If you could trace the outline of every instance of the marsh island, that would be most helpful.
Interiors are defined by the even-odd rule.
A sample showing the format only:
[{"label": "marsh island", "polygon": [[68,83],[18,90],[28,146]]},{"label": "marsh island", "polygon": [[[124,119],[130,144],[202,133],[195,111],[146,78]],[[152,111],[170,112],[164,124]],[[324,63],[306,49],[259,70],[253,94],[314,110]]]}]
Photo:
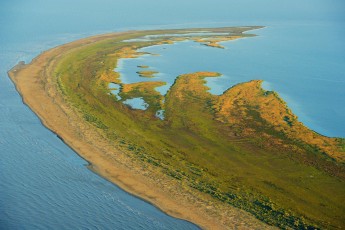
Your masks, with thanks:
[{"label": "marsh island", "polygon": [[[254,36],[247,31],[262,28],[258,26],[239,27],[186,29],[141,31],[133,31],[95,36],[63,45],[44,52],[29,64],[21,63],[8,72],[24,100],[41,119],[43,123],[90,163],[90,169],[119,185],[124,189],[154,204],[171,215],[191,221],[206,229],[247,228],[288,228],[301,229],[326,228],[335,229],[344,227],[343,217],[345,213],[344,200],[345,188],[344,179],[345,139],[325,137],[309,129],[302,124],[276,92],[264,90],[261,86],[263,81],[256,79],[233,86],[220,95],[210,94],[204,78],[220,77],[221,73],[203,71],[176,76],[175,82],[164,96],[155,88],[166,85],[165,81],[145,81],[145,78],[152,78],[159,73],[148,66],[140,66],[138,73],[144,80],[140,82],[126,84],[121,81],[120,74],[114,70],[120,58],[133,58],[150,54],[138,52],[140,48],[189,40],[214,48],[225,48],[219,43]],[[131,100],[138,100],[146,104],[141,109],[125,104]]]}]

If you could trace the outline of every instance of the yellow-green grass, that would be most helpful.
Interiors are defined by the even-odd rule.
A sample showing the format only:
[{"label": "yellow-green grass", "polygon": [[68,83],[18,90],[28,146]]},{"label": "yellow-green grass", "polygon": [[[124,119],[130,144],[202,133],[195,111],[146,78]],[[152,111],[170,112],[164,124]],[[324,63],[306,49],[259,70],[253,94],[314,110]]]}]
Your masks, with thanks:
[{"label": "yellow-green grass", "polygon": [[156,71],[152,71],[148,70],[146,71],[137,71],[137,74],[141,77],[151,78],[155,77],[154,75],[159,73]]},{"label": "yellow-green grass", "polygon": [[[345,189],[343,164],[301,139],[295,139],[282,131],[278,130],[263,118],[260,109],[251,107],[247,104],[235,104],[234,108],[245,112],[248,119],[242,119],[239,113],[224,117],[220,106],[222,96],[211,95],[204,84],[204,77],[212,76],[217,77],[216,73],[198,73],[179,76],[165,97],[155,92],[154,88],[165,83],[143,83],[135,85],[121,84],[118,74],[111,74],[121,56],[121,49],[128,46],[132,49],[153,45],[163,41],[159,39],[155,41],[129,43],[120,41],[152,34],[185,33],[185,30],[152,31],[134,32],[115,39],[110,39],[85,46],[66,54],[54,69],[61,91],[70,104],[78,109],[86,121],[91,123],[104,132],[110,140],[118,143],[120,148],[134,158],[150,164],[158,171],[169,175],[174,179],[182,181],[183,185],[208,194],[210,199],[217,199],[248,211],[267,223],[284,228],[290,227],[300,229],[320,227],[333,229],[344,228],[343,218],[345,213],[344,200]],[[152,109],[146,111],[132,110],[112,95],[108,95],[108,82],[116,82],[122,85],[121,98],[143,97]],[[211,32],[233,31],[235,35],[243,36],[241,28],[207,29]],[[246,84],[233,87],[227,92],[245,92]],[[155,117],[155,112],[159,109],[165,109],[165,119],[161,120]],[[335,139],[339,146],[344,146],[343,139]],[[204,31],[205,29],[188,29],[188,31]],[[100,80],[103,75],[109,76]]]}]

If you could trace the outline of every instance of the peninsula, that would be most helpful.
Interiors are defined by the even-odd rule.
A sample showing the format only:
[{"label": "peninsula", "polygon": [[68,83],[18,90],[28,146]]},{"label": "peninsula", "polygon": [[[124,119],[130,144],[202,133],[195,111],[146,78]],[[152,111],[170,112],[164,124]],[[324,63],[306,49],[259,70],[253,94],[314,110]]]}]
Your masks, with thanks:
[{"label": "peninsula", "polygon": [[[277,93],[260,88],[263,81],[254,79],[234,86],[218,96],[210,94],[205,84],[205,77],[219,77],[222,73],[208,72],[188,73],[178,76],[166,95],[162,95],[154,88],[167,84],[162,81],[144,81],[152,78],[157,72],[149,70],[149,66],[140,66],[146,70],[139,71],[143,81],[130,84],[122,83],[119,73],[114,71],[120,58],[135,58],[144,54],[137,50],[149,46],[191,40],[210,47],[225,48],[218,43],[255,36],[247,31],[262,28],[258,26],[237,27],[132,31],[94,36],[62,45],[44,52],[27,64],[20,63],[9,71],[9,75],[26,104],[39,116],[44,125],[53,131],[82,157],[90,163],[89,168],[127,191],[148,201],[170,215],[193,222],[205,229],[264,229],[277,228],[309,229],[322,228],[333,229],[344,228],[345,207],[344,203],[345,185],[345,139],[325,137],[304,126]],[[149,106],[144,110],[134,109],[122,102],[139,97]],[[118,96],[111,93],[109,84],[117,84],[119,88]],[[163,112],[165,117],[158,117],[156,112]]]}]

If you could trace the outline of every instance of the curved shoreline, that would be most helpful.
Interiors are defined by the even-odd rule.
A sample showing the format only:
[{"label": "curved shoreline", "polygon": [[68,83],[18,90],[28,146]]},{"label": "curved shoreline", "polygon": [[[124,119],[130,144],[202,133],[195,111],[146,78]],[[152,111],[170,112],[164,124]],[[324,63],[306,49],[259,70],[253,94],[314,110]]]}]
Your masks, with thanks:
[{"label": "curved shoreline", "polygon": [[[210,214],[214,210],[202,210],[201,204],[194,204],[192,194],[173,194],[170,188],[159,185],[158,188],[154,178],[140,174],[141,168],[117,150],[108,145],[106,141],[102,140],[102,135],[96,131],[88,124],[77,124],[72,121],[78,121],[78,116],[73,109],[70,108],[58,94],[54,88],[54,84],[49,77],[49,70],[64,52],[95,42],[130,33],[132,32],[122,32],[95,36],[68,43],[51,49],[44,52],[32,60],[30,64],[24,65],[22,63],[12,68],[8,73],[17,90],[20,94],[24,103],[39,117],[43,125],[52,131],[78,154],[91,165],[92,171],[107,179],[129,193],[144,200],[157,207],[168,215],[194,223],[202,228],[211,229],[224,229],[230,227],[222,224],[221,217],[216,218]],[[232,207],[226,206],[232,212],[235,227],[243,229],[251,229],[249,222],[258,224],[263,228],[271,227],[260,222],[251,215]],[[107,151],[116,152],[117,159],[110,158]],[[237,223],[236,218],[248,220],[248,223]],[[164,178],[158,178],[165,182],[170,179]],[[97,146],[93,145],[97,142]]]},{"label": "curved shoreline", "polygon": [[141,200],[153,206],[162,212],[177,219],[185,221],[194,225],[200,229],[202,229],[201,227],[189,220],[179,217],[175,216],[172,214],[170,214],[156,204],[151,202],[143,197],[138,195],[130,189],[125,186],[120,186],[119,183],[121,182],[115,182],[102,174],[94,168],[95,165],[91,162],[87,160],[84,156],[79,153],[67,142],[55,131],[49,128],[46,123],[30,106],[24,99],[24,97],[21,92],[17,87],[17,85],[12,76],[11,73],[14,70],[19,66],[17,65],[22,65],[21,62],[8,71],[8,75],[11,81],[14,85],[16,90],[20,96],[22,100],[22,103],[29,108],[29,110],[36,114],[41,124],[52,132],[59,139],[66,145],[73,150],[73,152],[85,161],[87,162],[87,169],[101,177],[105,180],[108,181],[114,185],[128,194]]},{"label": "curved shoreline", "polygon": [[79,150],[78,152],[75,148],[71,143],[63,138],[63,134],[59,134],[59,131],[55,130],[51,126],[37,111],[32,108],[32,104],[29,103],[30,99],[26,99],[22,93],[22,89],[17,86],[20,84],[15,78],[15,74],[13,72],[21,68],[26,65],[30,65],[37,57],[36,56],[29,64],[25,64],[20,62],[18,64],[8,71],[8,75],[14,85],[16,90],[22,98],[22,103],[28,107],[32,112],[36,114],[40,121],[42,125],[48,129],[54,134],[65,144],[70,148],[80,157],[88,163],[87,168],[94,173],[98,175],[104,179],[112,183],[119,188],[127,193],[152,205],[164,213],[173,217],[177,219],[183,220],[193,224],[201,229],[201,227],[189,220],[163,209],[156,203],[150,201],[150,199],[146,198],[142,195],[138,195],[133,187],[128,186],[127,184],[120,180],[109,179],[110,175],[106,176],[108,175],[96,168],[98,167],[84,155],[82,155]]}]

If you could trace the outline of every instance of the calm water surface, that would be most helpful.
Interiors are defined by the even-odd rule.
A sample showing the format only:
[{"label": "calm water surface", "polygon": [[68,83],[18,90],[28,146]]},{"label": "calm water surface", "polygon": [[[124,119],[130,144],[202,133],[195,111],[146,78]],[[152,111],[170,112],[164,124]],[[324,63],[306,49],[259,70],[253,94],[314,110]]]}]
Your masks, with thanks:
[{"label": "calm water surface", "polygon": [[[290,1],[283,4],[273,0],[245,0],[240,2],[228,0],[204,0],[202,4],[195,0],[119,0],[115,1],[107,0],[96,1],[92,0],[59,1],[45,0],[14,0],[0,1],[0,229],[196,229],[195,225],[169,217],[150,205],[126,193],[88,170],[85,162],[40,123],[39,119],[22,102],[6,72],[19,61],[23,60],[27,62],[44,50],[73,40],[95,34],[133,29],[234,26],[239,25],[267,25],[266,29],[257,31],[258,37],[226,43],[227,50],[217,50],[195,44],[181,43],[167,47],[165,52],[159,47],[147,48],[162,54],[162,58],[155,60],[148,59],[144,62],[156,68],[163,74],[174,76],[182,73],[200,70],[200,66],[209,71],[221,71],[225,76],[208,82],[216,94],[232,84],[251,79],[265,79],[267,87],[278,91],[301,118],[310,126],[322,133],[334,136],[345,136],[344,119],[344,68],[345,64],[343,39],[345,7],[343,1],[324,1],[320,0]],[[175,59],[181,55],[186,55],[186,45],[191,52],[183,59]],[[223,57],[224,62],[216,61]]]}]

